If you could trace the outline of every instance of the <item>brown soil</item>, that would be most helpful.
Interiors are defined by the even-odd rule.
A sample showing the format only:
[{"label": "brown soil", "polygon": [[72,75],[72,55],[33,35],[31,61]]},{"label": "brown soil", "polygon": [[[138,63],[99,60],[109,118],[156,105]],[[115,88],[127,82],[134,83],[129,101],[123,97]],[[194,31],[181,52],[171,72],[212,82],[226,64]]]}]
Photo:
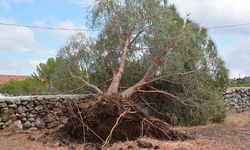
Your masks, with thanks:
[{"label": "brown soil", "polygon": [[[249,149],[250,145],[250,110],[239,114],[238,113],[230,112],[225,122],[221,124],[210,124],[205,126],[187,127],[177,127],[176,129],[181,131],[185,131],[198,138],[196,140],[178,141],[161,141],[149,138],[141,138],[140,140],[150,143],[153,145],[151,149],[157,148],[161,149],[178,150],[239,150],[245,150]],[[46,142],[40,142],[38,139],[45,133],[49,131],[47,130],[35,131],[23,133],[14,133],[11,128],[0,132],[0,150],[58,150],[64,150],[73,149],[80,150],[89,148],[94,147],[89,145],[64,143],[54,142],[50,141]],[[125,142],[119,142],[115,143],[107,149],[114,149],[112,150],[121,149],[138,149],[138,145],[136,141],[129,141]]]}]

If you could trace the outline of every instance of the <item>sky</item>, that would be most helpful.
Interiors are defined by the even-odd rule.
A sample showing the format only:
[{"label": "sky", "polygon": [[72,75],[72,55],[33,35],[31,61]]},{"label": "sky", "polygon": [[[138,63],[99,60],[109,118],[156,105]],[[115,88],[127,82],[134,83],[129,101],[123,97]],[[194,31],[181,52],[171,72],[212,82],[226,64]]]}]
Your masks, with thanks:
[{"label": "sky", "polygon": [[[38,26],[49,26],[59,28],[68,28],[87,29],[87,16],[91,7],[95,1],[93,0],[9,0],[0,0],[0,74],[12,74],[29,75],[36,71],[36,67],[39,63],[44,62],[50,57],[55,57],[58,50],[65,45],[67,39],[77,31],[64,31],[26,28],[21,28],[1,25],[1,23],[7,23]],[[241,26],[226,28],[213,28],[211,27],[237,24],[250,23],[250,0],[169,0],[170,2],[175,4],[178,10],[183,17],[191,19],[202,26],[207,27],[210,35],[217,45],[218,53],[226,63],[226,67],[230,70],[230,78],[239,77],[250,76],[250,25]],[[92,35],[91,31],[83,31],[88,35]]]}]

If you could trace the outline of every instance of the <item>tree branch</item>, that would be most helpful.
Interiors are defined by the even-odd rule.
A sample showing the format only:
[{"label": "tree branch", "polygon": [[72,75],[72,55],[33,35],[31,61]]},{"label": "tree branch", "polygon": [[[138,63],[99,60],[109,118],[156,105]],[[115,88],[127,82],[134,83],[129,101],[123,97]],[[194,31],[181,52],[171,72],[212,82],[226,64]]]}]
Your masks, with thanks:
[{"label": "tree branch", "polygon": [[139,82],[125,90],[125,91],[122,92],[122,96],[125,97],[129,97],[131,96],[139,90],[140,90],[140,89],[149,78],[151,73],[153,70],[157,61],[157,57],[155,57],[151,62],[150,66],[149,66],[147,71],[146,72],[144,76]]},{"label": "tree branch", "polygon": [[150,26],[147,26],[137,33],[135,37],[134,37],[130,43],[130,46],[134,43],[141,34],[148,28],[152,26],[153,25],[148,25]]},{"label": "tree branch", "polygon": [[154,82],[168,77],[175,76],[186,75],[197,71],[198,70],[194,70],[186,72],[175,74],[163,76],[149,80],[150,81],[145,82],[142,84],[141,85],[141,86]]},{"label": "tree branch", "polygon": [[82,82],[86,85],[86,87],[90,88],[94,90],[99,94],[103,94],[103,92],[96,86],[92,84],[91,84],[82,78],[81,78],[77,76],[73,75],[72,71],[70,69],[70,73],[71,77],[77,79]]},{"label": "tree branch", "polygon": [[139,90],[139,92],[148,93],[157,93],[165,95],[171,99],[174,100],[179,100],[178,97],[177,97],[174,95],[170,93],[160,90],[148,90],[150,91],[143,90]]}]

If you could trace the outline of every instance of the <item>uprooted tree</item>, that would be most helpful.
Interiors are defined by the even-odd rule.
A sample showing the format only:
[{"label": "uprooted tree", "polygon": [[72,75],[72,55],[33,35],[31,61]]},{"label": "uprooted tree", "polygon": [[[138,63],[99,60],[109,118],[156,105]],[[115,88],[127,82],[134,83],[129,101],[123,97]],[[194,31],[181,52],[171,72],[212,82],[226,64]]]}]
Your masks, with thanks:
[{"label": "uprooted tree", "polygon": [[82,103],[78,102],[70,103],[67,111],[70,115],[70,119],[63,129],[70,131],[71,136],[86,140],[100,140],[106,143],[113,137],[119,139],[132,139],[144,135],[167,139],[175,139],[181,136],[161,120],[151,117],[138,103],[139,98],[149,106],[146,99],[148,95],[157,94],[161,95],[161,100],[170,101],[186,106],[191,109],[203,107],[200,102],[212,99],[219,100],[219,91],[227,82],[227,71],[222,60],[217,55],[216,46],[207,34],[207,30],[193,22],[182,18],[178,13],[173,5],[168,4],[166,0],[98,0],[92,10],[90,18],[91,27],[100,31],[96,40],[88,39],[82,34],[78,34],[70,39],[70,43],[59,51],[58,56],[58,60],[63,59],[61,71],[63,70],[62,76],[70,77],[76,83],[80,82],[81,86],[78,87],[97,95]]}]

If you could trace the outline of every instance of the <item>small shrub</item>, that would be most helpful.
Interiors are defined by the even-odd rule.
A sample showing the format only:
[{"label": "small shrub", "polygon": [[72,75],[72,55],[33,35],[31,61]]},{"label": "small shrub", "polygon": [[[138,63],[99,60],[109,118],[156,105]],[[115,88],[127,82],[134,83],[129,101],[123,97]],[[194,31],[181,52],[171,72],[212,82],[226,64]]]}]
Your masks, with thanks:
[{"label": "small shrub", "polygon": [[26,79],[21,81],[12,80],[6,83],[0,87],[0,93],[16,96],[21,95],[31,95],[44,94],[48,93],[48,88],[46,84],[42,81],[31,77],[31,78]]}]

